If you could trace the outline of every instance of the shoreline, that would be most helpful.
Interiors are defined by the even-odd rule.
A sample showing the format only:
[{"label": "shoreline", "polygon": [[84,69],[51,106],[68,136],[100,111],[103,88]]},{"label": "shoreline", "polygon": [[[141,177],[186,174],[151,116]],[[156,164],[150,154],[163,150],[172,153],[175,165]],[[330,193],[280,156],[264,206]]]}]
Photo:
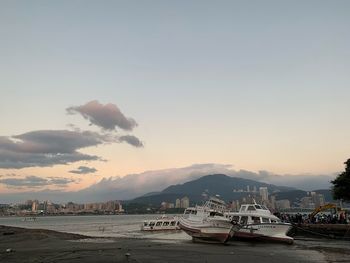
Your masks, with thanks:
[{"label": "shoreline", "polygon": [[302,262],[350,262],[350,253],[346,249],[334,247],[326,247],[317,243],[311,246],[303,244],[290,245],[260,242],[250,242],[230,241],[227,245],[217,244],[192,243],[192,241],[164,240],[157,240],[138,238],[93,237],[89,236],[42,229],[33,229],[0,225],[0,262],[88,262],[191,262],[224,262],[233,262],[238,263],[258,261],[262,263],[285,262],[283,263]]}]

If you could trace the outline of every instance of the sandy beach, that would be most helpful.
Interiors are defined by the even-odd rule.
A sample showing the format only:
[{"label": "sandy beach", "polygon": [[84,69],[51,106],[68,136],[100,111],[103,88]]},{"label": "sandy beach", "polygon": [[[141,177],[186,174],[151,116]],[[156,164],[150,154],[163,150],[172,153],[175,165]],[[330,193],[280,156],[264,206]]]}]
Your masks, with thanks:
[{"label": "sandy beach", "polygon": [[312,247],[296,244],[290,245],[255,242],[251,243],[234,241],[225,245],[217,244],[194,243],[190,241],[158,240],[123,238],[91,238],[86,236],[39,229],[29,229],[14,227],[0,226],[0,262],[123,262],[237,262],[281,262],[285,263],[292,262],[350,262],[350,253],[345,249],[340,249],[316,245]]}]

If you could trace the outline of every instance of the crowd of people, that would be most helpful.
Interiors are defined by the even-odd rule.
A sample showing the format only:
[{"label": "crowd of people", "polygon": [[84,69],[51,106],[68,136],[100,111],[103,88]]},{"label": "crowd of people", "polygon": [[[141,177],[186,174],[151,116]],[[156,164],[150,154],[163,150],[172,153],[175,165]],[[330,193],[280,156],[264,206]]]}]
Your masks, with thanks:
[{"label": "crowd of people", "polygon": [[350,218],[345,210],[344,212],[338,213],[323,213],[317,214],[313,216],[306,214],[296,213],[298,214],[277,214],[278,217],[284,222],[288,222],[296,224],[346,224],[350,223]]}]

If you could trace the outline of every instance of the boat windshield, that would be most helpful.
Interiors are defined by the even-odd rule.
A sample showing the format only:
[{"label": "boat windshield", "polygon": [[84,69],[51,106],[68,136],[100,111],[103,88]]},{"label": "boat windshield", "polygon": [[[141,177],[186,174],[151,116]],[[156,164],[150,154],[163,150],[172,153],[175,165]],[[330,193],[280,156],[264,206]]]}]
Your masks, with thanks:
[{"label": "boat windshield", "polygon": [[248,209],[246,210],[251,211],[256,211],[256,208],[252,205],[248,206]]},{"label": "boat windshield", "polygon": [[262,222],[265,223],[269,223],[270,222],[268,218],[266,218],[262,217]]},{"label": "boat windshield", "polygon": [[223,216],[223,214],[219,212],[215,211],[211,211],[213,212],[210,212],[210,216],[212,217],[217,216]]},{"label": "boat windshield", "polygon": [[260,217],[256,217],[252,216],[252,219],[254,223],[260,223]]}]

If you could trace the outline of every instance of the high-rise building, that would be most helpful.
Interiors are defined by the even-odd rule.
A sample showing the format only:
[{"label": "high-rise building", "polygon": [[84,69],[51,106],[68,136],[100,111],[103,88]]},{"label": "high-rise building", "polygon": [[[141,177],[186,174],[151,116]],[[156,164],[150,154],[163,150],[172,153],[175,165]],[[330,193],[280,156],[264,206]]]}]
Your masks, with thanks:
[{"label": "high-rise building", "polygon": [[300,203],[300,207],[303,208],[315,208],[315,203],[313,201],[312,197],[308,196],[301,198]]},{"label": "high-rise building", "polygon": [[175,204],[175,208],[181,208],[181,203],[180,199],[176,199]]},{"label": "high-rise building", "polygon": [[39,206],[39,201],[38,200],[34,200],[32,203],[32,211],[35,212],[38,210]]},{"label": "high-rise building", "polygon": [[315,207],[323,206],[325,203],[324,196],[322,194],[318,194],[315,192],[311,192],[311,196],[312,200],[315,205]]},{"label": "high-rise building", "polygon": [[272,209],[276,209],[276,197],[273,195],[271,195],[270,198],[270,204]]},{"label": "high-rise building", "polygon": [[267,187],[260,187],[259,190],[262,201],[268,201],[268,191]]},{"label": "high-rise building", "polygon": [[189,198],[188,197],[184,197],[180,200],[180,204],[181,208],[188,208],[189,206]]},{"label": "high-rise building", "polygon": [[286,199],[282,200],[279,200],[275,202],[277,210],[278,209],[285,209],[290,208],[290,201]]}]

